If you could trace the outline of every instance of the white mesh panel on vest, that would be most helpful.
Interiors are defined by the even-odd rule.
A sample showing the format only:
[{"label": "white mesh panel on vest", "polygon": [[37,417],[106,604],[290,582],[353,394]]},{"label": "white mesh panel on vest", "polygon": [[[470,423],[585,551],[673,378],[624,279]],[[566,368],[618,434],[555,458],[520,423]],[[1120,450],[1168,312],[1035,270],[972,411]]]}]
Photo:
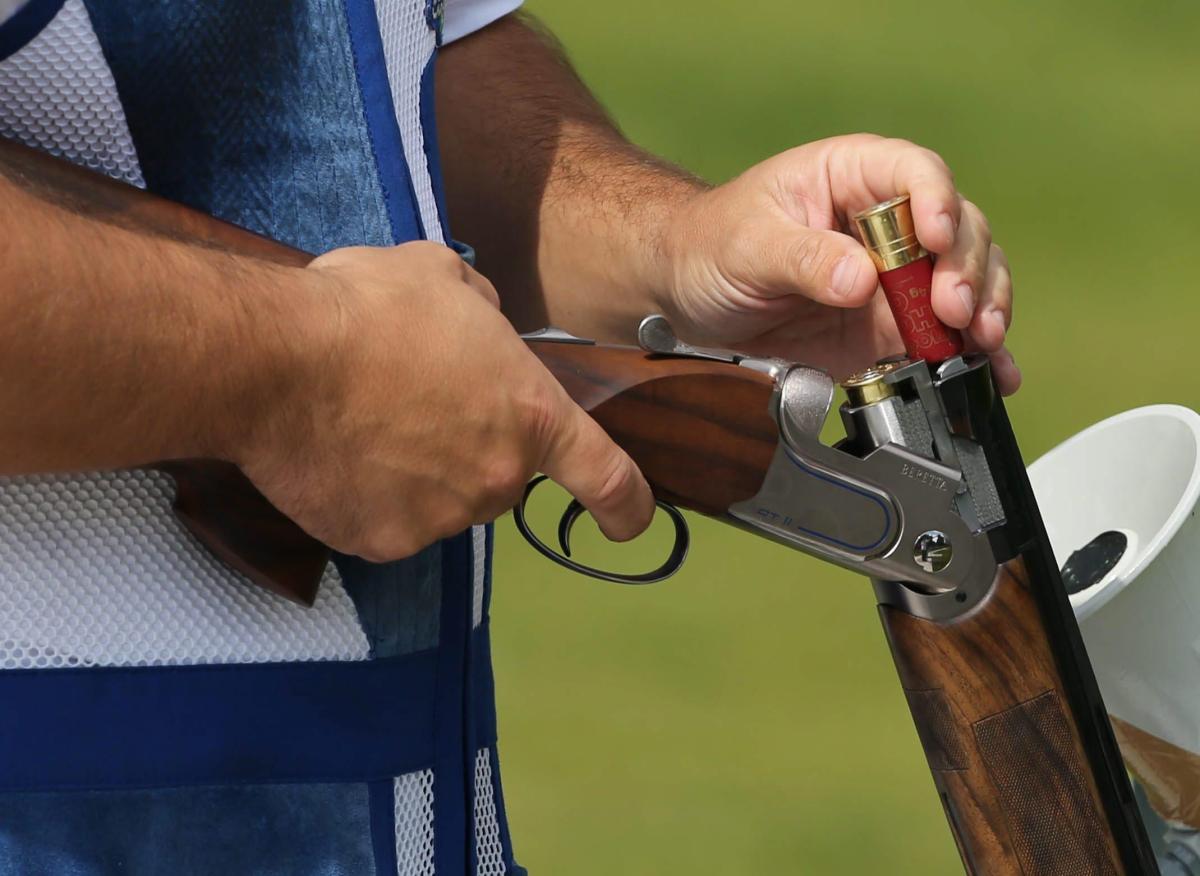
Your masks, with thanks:
[{"label": "white mesh panel on vest", "polygon": [[444,242],[429,166],[425,153],[425,141],[420,115],[421,76],[435,49],[436,36],[426,23],[426,0],[377,0],[376,9],[383,45],[390,89],[405,154],[424,228],[429,239]]},{"label": "white mesh panel on vest", "polygon": [[[0,479],[0,669],[90,665],[154,665],[317,659],[367,659],[368,644],[334,567],[327,568],[316,606],[309,612],[250,586],[215,560],[186,533],[169,510],[173,484],[164,474],[137,472]],[[68,0],[53,21],[25,47],[0,63],[0,134],[134,184],[144,183],[115,84],[81,0]]]},{"label": "white mesh panel on vest", "polygon": [[0,63],[0,135],[42,150],[138,186],[145,185],[115,84],[81,0],[67,0],[60,12],[45,29],[20,50]]},{"label": "white mesh panel on vest", "polygon": [[434,876],[434,860],[433,789],[434,775],[429,769],[404,775],[394,780],[394,809],[398,876]]},{"label": "white mesh panel on vest", "polygon": [[314,608],[305,609],[248,584],[217,561],[177,522],[170,511],[174,483],[158,472],[127,471],[76,476],[32,476],[0,479],[0,669],[74,665],[159,665],[324,659],[339,660],[367,659],[368,643],[334,567],[328,567]]},{"label": "white mesh panel on vest", "polygon": [[476,852],[478,863],[477,876],[503,876],[506,872],[493,781],[490,753],[487,748],[477,751],[475,763],[474,819]]}]

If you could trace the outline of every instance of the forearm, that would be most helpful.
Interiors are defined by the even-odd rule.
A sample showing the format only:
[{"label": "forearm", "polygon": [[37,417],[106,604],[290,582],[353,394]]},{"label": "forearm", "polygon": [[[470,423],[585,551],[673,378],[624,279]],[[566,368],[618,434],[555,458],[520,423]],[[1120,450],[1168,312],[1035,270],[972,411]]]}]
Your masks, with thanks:
[{"label": "forearm", "polygon": [[703,189],[705,184],[628,143],[579,79],[551,39],[524,20],[510,17],[445,49],[437,70],[438,113],[450,215],[456,235],[477,247],[480,268],[498,287],[506,314],[521,330],[552,324],[601,339],[630,341],[640,317],[656,309],[665,284],[661,232],[678,205]]},{"label": "forearm", "polygon": [[[313,537],[336,550],[383,562],[405,556],[511,509],[534,471],[542,471],[570,490],[611,538],[631,538],[649,524],[654,508],[649,488],[628,456],[575,404],[498,311],[496,291],[449,248],[429,242],[336,249],[310,261],[306,254],[0,141],[0,473],[120,467],[180,457],[215,457],[233,462],[269,502]],[[287,558],[294,572],[315,556]],[[264,566],[253,564],[260,581],[271,577]]]},{"label": "forearm", "polygon": [[0,149],[0,375],[0,474],[124,467],[165,459],[200,456],[229,458],[257,424],[267,402],[294,382],[302,339],[295,335],[303,292],[292,282],[295,271],[139,230],[103,204],[89,204],[87,193],[60,191]]}]

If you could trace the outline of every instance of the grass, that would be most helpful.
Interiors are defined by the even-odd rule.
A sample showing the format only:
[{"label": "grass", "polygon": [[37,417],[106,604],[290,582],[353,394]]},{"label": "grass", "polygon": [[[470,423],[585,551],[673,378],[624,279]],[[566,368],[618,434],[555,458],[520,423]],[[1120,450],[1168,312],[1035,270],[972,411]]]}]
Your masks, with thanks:
[{"label": "grass", "polygon": [[[910,138],[938,150],[955,169],[961,189],[986,210],[1013,266],[1019,304],[1010,342],[1027,383],[1009,409],[1029,460],[1093,421],[1135,406],[1167,400],[1200,408],[1194,349],[1200,305],[1193,263],[1200,226],[1200,115],[1194,108],[1200,65],[1190,38],[1200,30],[1200,6],[1167,0],[1150,6],[1106,0],[1005,4],[668,0],[591,3],[530,0],[530,8],[557,30],[581,71],[632,138],[711,179],[722,180],[779,149],[836,133],[869,130]],[[960,873],[865,581],[713,522],[695,520],[693,553],[683,573],[664,585],[624,589],[572,576],[534,555],[506,519],[498,526],[494,628],[506,790],[519,858],[535,875]],[[657,561],[663,538],[609,552],[594,535],[579,542],[585,556],[634,565]]]}]

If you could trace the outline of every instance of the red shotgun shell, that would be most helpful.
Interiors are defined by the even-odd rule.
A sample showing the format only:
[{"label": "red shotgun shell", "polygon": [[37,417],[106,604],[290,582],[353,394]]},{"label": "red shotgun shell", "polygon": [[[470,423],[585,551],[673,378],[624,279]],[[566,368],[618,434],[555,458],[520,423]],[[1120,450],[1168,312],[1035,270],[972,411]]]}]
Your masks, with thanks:
[{"label": "red shotgun shell", "polygon": [[906,265],[882,272],[880,282],[896,322],[908,356],[938,363],[962,353],[964,348],[961,334],[945,325],[934,315],[931,300],[932,260],[927,254]]},{"label": "red shotgun shell", "polygon": [[874,206],[854,216],[855,223],[879,273],[879,278],[909,357],[939,363],[963,352],[964,345],[960,334],[942,323],[934,313],[931,300],[932,260],[916,239],[908,196],[902,196]]}]

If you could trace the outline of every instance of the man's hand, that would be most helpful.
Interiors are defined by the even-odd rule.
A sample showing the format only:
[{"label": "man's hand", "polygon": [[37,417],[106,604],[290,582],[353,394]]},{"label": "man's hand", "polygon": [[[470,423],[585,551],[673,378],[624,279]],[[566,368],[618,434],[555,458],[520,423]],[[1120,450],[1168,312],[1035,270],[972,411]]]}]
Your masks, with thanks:
[{"label": "man's hand", "polygon": [[649,489],[629,457],[572,401],[498,311],[495,289],[451,250],[433,242],[333,251],[304,266],[196,243],[159,225],[113,190],[81,184],[77,176],[0,142],[0,327],[0,373],[22,375],[20,380],[0,381],[0,475],[125,468],[169,460],[209,458],[235,462],[273,503],[314,536],[336,549],[376,560],[397,559],[468,526],[494,519],[513,505],[535,470],[549,474],[582,502],[611,539],[630,539],[647,526],[655,510]]},{"label": "man's hand", "polygon": [[314,261],[308,271],[318,305],[304,337],[324,338],[311,360],[315,367],[258,417],[247,438],[229,454],[272,503],[316,537],[336,549],[379,561],[407,556],[438,539],[499,516],[515,504],[531,474],[542,470],[576,496],[592,513],[608,538],[632,539],[649,524],[654,508],[651,492],[630,458],[572,401],[500,314],[495,289],[451,250],[433,243],[413,243],[386,249],[356,248],[334,251]]},{"label": "man's hand", "polygon": [[1013,309],[1011,279],[1004,253],[992,242],[988,223],[979,209],[956,190],[951,172],[936,154],[907,142],[864,134],[832,138],[800,147],[759,164],[727,184],[694,196],[678,209],[663,238],[668,272],[663,302],[681,335],[690,340],[799,359],[843,375],[904,349],[884,297],[877,293],[877,273],[864,248],[849,233],[849,218],[859,210],[901,194],[910,194],[918,240],[937,257],[932,292],[934,312],[948,325],[963,330],[971,347],[991,354],[997,380],[1005,394],[1017,390],[1021,374],[1003,345]]},{"label": "man's hand", "polygon": [[989,352],[1002,390],[1015,391],[1021,376],[1002,344],[1012,314],[1009,269],[979,210],[960,196],[944,163],[935,154],[906,142],[862,134],[830,139],[785,152],[715,189],[628,143],[573,72],[553,38],[513,16],[447,48],[438,66],[439,115],[450,205],[457,233],[477,247],[481,267],[499,286],[507,314],[522,328],[552,324],[598,339],[631,342],[641,316],[665,310],[684,339],[777,355],[825,367],[839,377],[903,349],[868,255],[847,231],[852,213],[900,194],[911,194],[918,238],[938,258],[932,292],[934,310],[947,325],[964,329],[972,348]]}]

